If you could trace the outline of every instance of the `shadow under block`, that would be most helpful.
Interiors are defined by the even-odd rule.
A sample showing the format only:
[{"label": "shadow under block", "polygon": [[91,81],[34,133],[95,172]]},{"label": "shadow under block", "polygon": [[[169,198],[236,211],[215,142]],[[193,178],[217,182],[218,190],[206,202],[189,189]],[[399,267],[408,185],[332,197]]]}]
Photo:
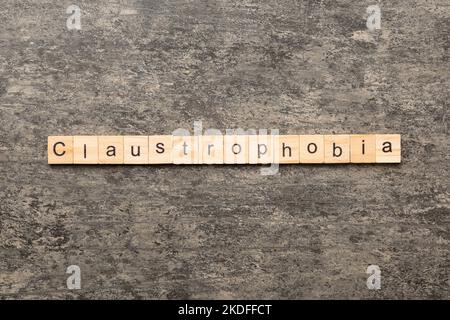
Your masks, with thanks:
[{"label": "shadow under block", "polygon": [[103,164],[124,164],[124,136],[98,136],[98,163]]},{"label": "shadow under block", "polygon": [[291,163],[294,164],[300,162],[300,139],[298,135],[282,135],[278,136],[272,136],[273,142],[273,163],[287,164]]},{"label": "shadow under block", "polygon": [[249,162],[247,163],[254,164],[267,164],[273,162],[273,154],[272,135],[248,135],[248,154]]},{"label": "shadow under block", "polygon": [[300,163],[324,163],[324,135],[299,135],[300,143]]},{"label": "shadow under block", "polygon": [[173,136],[172,160],[174,164],[195,164],[195,151],[199,148],[195,145],[196,139],[192,136],[184,136],[178,135],[180,136]]},{"label": "shadow under block", "polygon": [[207,164],[224,164],[224,140],[223,135],[211,135],[209,136],[200,136],[200,144],[201,156],[200,163]]},{"label": "shadow under block", "polygon": [[376,163],[376,135],[350,135],[350,163]]},{"label": "shadow under block", "polygon": [[324,135],[324,150],[325,152],[324,163],[336,164],[343,163],[350,163],[350,135]]},{"label": "shadow under block", "polygon": [[376,163],[401,163],[401,136],[398,134],[386,134],[382,135],[377,133],[376,138]]},{"label": "shadow under block", "polygon": [[148,164],[149,154],[148,149],[148,136],[124,136],[124,164]]},{"label": "shadow under block", "polygon": [[48,136],[48,164],[73,164],[73,136]]},{"label": "shadow under block", "polygon": [[158,136],[148,136],[149,154],[149,159],[148,164],[165,164],[172,163],[172,145],[173,143],[171,135],[162,135]]},{"label": "shadow under block", "polygon": [[99,157],[98,156],[98,136],[73,136],[74,156],[74,164],[98,164]]},{"label": "shadow under block", "polygon": [[248,135],[224,135],[224,164],[247,164],[249,160],[248,151]]}]

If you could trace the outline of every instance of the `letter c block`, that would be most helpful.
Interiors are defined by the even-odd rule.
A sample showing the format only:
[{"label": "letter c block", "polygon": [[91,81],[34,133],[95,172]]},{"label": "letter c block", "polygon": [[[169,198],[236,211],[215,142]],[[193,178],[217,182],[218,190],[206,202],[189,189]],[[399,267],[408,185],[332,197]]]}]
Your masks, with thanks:
[{"label": "letter c block", "polygon": [[73,136],[48,136],[48,164],[73,164]]}]

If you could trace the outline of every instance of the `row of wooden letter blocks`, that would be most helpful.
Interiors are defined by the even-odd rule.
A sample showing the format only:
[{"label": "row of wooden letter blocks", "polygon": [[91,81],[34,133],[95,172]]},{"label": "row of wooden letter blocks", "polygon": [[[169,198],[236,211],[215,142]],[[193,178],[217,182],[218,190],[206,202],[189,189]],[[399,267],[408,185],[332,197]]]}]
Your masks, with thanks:
[{"label": "row of wooden letter blocks", "polygon": [[340,135],[226,135],[204,136],[174,136],[170,135],[152,136],[52,136],[48,137],[48,164],[54,164],[230,164],[260,164],[277,163],[284,164],[307,163],[401,163],[401,137],[397,134]]}]

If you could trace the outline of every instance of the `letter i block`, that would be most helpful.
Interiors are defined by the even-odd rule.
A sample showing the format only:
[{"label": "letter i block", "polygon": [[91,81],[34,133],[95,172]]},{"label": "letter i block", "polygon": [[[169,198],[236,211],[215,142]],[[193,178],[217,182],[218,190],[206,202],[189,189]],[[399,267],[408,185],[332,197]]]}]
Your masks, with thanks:
[{"label": "letter i block", "polygon": [[173,141],[172,158],[174,164],[191,164],[195,163],[195,152],[197,148],[195,144],[196,139],[192,136],[175,135],[172,137]]},{"label": "letter i block", "polygon": [[273,162],[273,154],[272,135],[248,135],[249,156],[248,154],[249,162],[247,163],[254,164],[267,164]]},{"label": "letter i block", "polygon": [[300,143],[300,163],[324,163],[324,135],[299,135]]},{"label": "letter i block", "polygon": [[73,164],[73,136],[48,136],[48,164]]},{"label": "letter i block", "polygon": [[149,146],[149,164],[165,164],[172,163],[172,144],[173,144],[171,135],[162,135],[158,136],[148,136]]},{"label": "letter i block", "polygon": [[74,154],[74,164],[98,164],[98,136],[73,136]]},{"label": "letter i block", "polygon": [[98,136],[98,148],[99,164],[124,164],[124,136]]},{"label": "letter i block", "polygon": [[350,135],[350,155],[351,163],[376,163],[376,148],[375,144],[376,140],[376,135]]},{"label": "letter i block", "polygon": [[386,134],[384,135],[376,135],[376,163],[401,163],[401,136],[398,134]]},{"label": "letter i block", "polygon": [[210,135],[208,136],[200,136],[200,142],[202,154],[201,163],[206,164],[224,164],[224,140],[222,135]]},{"label": "letter i block", "polygon": [[350,135],[324,135],[324,143],[325,157],[324,162],[327,163],[350,163]]},{"label": "letter i block", "polygon": [[298,135],[281,135],[279,136],[273,136],[274,163],[286,164],[291,163],[295,164],[300,162],[300,139]]},{"label": "letter i block", "polygon": [[148,150],[148,136],[124,136],[124,164],[148,164],[149,155]]},{"label": "letter i block", "polygon": [[249,135],[224,135],[224,164],[245,164],[249,163],[248,143],[249,139]]}]

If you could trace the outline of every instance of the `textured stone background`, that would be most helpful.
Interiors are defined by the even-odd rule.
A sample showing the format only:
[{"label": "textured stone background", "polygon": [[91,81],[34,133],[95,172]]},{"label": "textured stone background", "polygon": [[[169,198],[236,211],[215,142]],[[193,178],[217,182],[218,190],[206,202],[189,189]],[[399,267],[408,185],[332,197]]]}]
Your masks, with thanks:
[{"label": "textured stone background", "polygon": [[[370,33],[366,31],[366,7],[377,1],[325,0],[217,1],[213,0],[105,1],[0,0],[0,298],[356,298],[450,298],[450,194],[449,190],[450,0],[402,0],[382,1],[382,30]],[[278,176],[261,176],[258,166],[47,166],[46,141],[47,135],[98,134],[168,134],[178,127],[192,128],[194,120],[202,120],[204,128],[278,128],[281,133],[402,133],[404,162],[400,165],[283,166]],[[67,31],[65,10],[71,3],[81,6],[82,31]],[[72,263],[82,267],[82,290],[71,291],[66,288],[66,269]],[[366,289],[367,265],[378,264],[382,272],[382,289],[376,292]]]}]

